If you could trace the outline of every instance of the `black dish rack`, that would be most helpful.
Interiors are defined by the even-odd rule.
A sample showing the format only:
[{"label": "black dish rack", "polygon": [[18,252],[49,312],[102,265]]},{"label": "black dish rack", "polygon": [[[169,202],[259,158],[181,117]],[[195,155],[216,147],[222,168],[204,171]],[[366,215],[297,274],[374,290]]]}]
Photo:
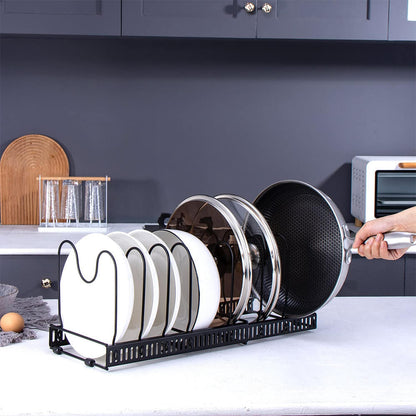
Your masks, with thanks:
[{"label": "black dish rack", "polygon": [[[69,328],[65,328],[61,325],[50,325],[49,334],[49,346],[53,352],[59,355],[64,354],[82,361],[89,367],[97,367],[107,370],[115,366],[134,363],[191,352],[204,350],[236,344],[246,344],[250,341],[292,333],[316,329],[317,325],[316,312],[301,318],[288,318],[271,315],[265,319],[262,309],[263,302],[261,298],[257,299],[260,309],[255,311],[254,304],[256,299],[250,298],[245,312],[239,320],[233,320],[232,313],[235,305],[238,301],[231,292],[229,298],[221,302],[217,313],[218,319],[221,323],[206,329],[190,330],[192,305],[190,301],[189,308],[189,318],[186,332],[173,328],[168,335],[166,332],[168,319],[170,284],[170,259],[166,248],[160,244],[156,244],[149,249],[149,254],[156,248],[162,248],[166,252],[167,271],[166,324],[162,336],[143,339],[140,332],[137,340],[125,342],[115,342],[117,330],[117,289],[115,290],[114,315],[114,334],[112,343],[108,344],[76,332]],[[115,259],[111,252],[105,250],[100,252],[96,259],[95,276],[90,280],[85,279],[80,269],[78,255],[75,245],[69,240],[63,240],[58,249],[58,313],[61,323],[60,292],[60,281],[62,272],[61,261],[61,252],[64,245],[69,244],[75,252],[79,275],[73,277],[82,279],[87,284],[91,283],[97,276],[100,258],[105,255],[111,256],[114,266],[114,283],[117,288],[117,268]],[[71,348],[65,333],[71,334],[105,346],[105,356],[98,359],[86,358],[79,355]],[[140,254],[143,264],[143,293],[141,318],[143,327],[146,279],[145,259],[139,247],[131,247],[126,254],[127,258],[133,250]],[[190,256],[190,272],[189,293],[192,293],[192,277],[193,261]],[[180,246],[189,253],[188,248],[179,242],[172,247],[171,251]],[[233,287],[234,271],[232,267],[231,280],[231,287]],[[232,248],[226,243],[217,243],[228,246],[232,254]],[[251,315],[250,321],[243,318]]]}]

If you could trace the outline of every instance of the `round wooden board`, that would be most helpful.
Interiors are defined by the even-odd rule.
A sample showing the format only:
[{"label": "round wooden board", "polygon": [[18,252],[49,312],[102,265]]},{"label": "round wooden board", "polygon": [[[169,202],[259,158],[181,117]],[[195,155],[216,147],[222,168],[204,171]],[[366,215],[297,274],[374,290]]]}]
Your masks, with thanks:
[{"label": "round wooden board", "polygon": [[55,140],[43,135],[31,134],[20,137],[9,144],[2,156],[0,162],[0,184],[1,224],[39,224],[39,183],[37,179],[40,176],[69,176],[69,164],[67,156],[62,147]]}]

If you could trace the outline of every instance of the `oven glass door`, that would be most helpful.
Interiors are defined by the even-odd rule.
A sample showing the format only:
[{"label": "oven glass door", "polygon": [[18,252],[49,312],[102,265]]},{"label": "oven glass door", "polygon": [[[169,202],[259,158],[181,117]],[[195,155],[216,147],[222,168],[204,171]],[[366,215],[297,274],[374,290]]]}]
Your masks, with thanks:
[{"label": "oven glass door", "polygon": [[393,171],[376,171],[376,196],[375,217],[380,217],[393,214],[416,205],[416,170],[404,170]]}]

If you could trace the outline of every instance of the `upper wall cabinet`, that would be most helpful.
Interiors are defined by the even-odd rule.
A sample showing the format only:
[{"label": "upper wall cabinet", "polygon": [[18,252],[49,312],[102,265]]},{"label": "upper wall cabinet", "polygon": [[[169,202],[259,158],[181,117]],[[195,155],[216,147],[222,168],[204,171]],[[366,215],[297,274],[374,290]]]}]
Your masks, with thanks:
[{"label": "upper wall cabinet", "polygon": [[123,0],[122,25],[122,35],[143,36],[213,37],[278,38],[305,39],[368,39],[387,40],[388,24],[388,0],[175,0]]},{"label": "upper wall cabinet", "polygon": [[218,37],[251,38],[256,37],[256,0],[252,4],[245,0],[123,0],[122,7],[122,35],[131,36],[165,36],[188,37]]},{"label": "upper wall cabinet", "polygon": [[416,40],[416,0],[0,0],[0,34],[55,35],[145,36],[243,38],[357,40]]},{"label": "upper wall cabinet", "polygon": [[121,0],[0,0],[0,33],[6,34],[75,35],[121,35]]},{"label": "upper wall cabinet", "polygon": [[416,40],[416,0],[390,0],[389,30],[389,40]]},{"label": "upper wall cabinet", "polygon": [[257,36],[261,38],[323,39],[372,40],[387,40],[388,24],[388,0],[262,0],[258,0],[258,15]]}]

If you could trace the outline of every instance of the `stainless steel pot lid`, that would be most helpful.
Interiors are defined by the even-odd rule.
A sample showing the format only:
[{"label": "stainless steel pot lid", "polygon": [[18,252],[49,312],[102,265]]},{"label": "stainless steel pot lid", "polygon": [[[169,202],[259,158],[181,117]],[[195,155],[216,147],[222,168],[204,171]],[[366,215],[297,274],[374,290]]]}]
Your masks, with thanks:
[{"label": "stainless steel pot lid", "polygon": [[221,282],[221,305],[219,313],[232,321],[238,320],[245,310],[251,293],[252,275],[252,270],[249,247],[243,232],[237,220],[230,210],[217,199],[203,195],[197,195],[185,199],[174,211],[167,223],[167,228],[182,230],[191,233],[200,239],[208,248],[216,260]]},{"label": "stainless steel pot lid", "polygon": [[273,310],[277,302],[280,288],[280,260],[279,251],[273,234],[267,222],[257,208],[245,199],[235,195],[224,194],[215,197],[220,201],[232,212],[240,225],[243,231],[249,246],[251,256],[252,268],[252,293],[253,297],[259,300],[258,305],[255,310],[259,319],[266,318]]},{"label": "stainless steel pot lid", "polygon": [[347,238],[346,234],[347,230],[344,219],[332,200],[323,193],[310,185],[299,181],[282,181],[270,186],[259,195],[254,203],[269,224],[278,245],[282,265],[281,286],[279,297],[275,310],[279,315],[291,317],[304,316],[314,312],[334,297],[342,287],[346,277],[350,260],[350,251],[345,248]]}]

